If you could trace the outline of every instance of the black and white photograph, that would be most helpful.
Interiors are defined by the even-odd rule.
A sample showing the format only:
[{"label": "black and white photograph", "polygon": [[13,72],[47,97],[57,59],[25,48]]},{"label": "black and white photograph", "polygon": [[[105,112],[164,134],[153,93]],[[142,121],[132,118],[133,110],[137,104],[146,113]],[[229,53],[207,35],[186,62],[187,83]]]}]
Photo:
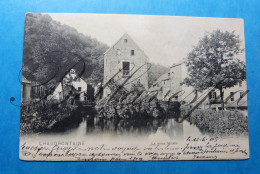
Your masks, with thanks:
[{"label": "black and white photograph", "polygon": [[214,160],[249,159],[247,92],[244,29],[244,23],[242,19],[163,16],[149,15],[84,14],[76,13],[26,13],[25,20],[23,55],[23,65],[19,75],[21,86],[20,151],[20,159],[25,160],[48,161],[119,161]]}]

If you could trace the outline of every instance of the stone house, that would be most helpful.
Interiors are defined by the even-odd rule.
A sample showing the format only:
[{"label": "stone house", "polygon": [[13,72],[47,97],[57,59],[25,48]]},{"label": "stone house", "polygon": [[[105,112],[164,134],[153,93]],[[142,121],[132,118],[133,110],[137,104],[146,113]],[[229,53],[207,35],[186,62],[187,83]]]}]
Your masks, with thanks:
[{"label": "stone house", "polygon": [[[111,78],[119,84],[123,84],[125,80],[129,79],[123,86],[130,91],[132,84],[138,84],[143,85],[146,90],[148,90],[148,64],[148,58],[145,54],[134,41],[126,32],[117,42],[104,53],[104,82],[103,80],[104,86]],[[106,87],[103,92],[103,98],[109,95],[113,89]],[[132,75],[131,79],[129,77]]]},{"label": "stone house", "polygon": [[181,72],[181,68],[180,64],[174,64],[170,67],[170,71],[160,76],[155,83],[151,86],[149,90],[150,92],[154,92],[154,94],[158,92],[157,97],[160,100],[168,101],[169,99],[170,97],[171,99],[171,101],[177,101],[181,100],[182,97],[177,95],[173,95],[182,90],[181,84],[182,76]]}]

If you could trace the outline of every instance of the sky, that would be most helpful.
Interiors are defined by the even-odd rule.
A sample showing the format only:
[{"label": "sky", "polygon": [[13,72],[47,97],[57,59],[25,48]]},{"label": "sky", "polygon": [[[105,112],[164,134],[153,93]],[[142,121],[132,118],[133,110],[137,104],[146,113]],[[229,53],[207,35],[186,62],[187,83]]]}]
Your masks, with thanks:
[{"label": "sky", "polygon": [[61,22],[61,24],[65,24],[75,28],[79,32],[92,37],[110,46],[112,46],[124,33],[128,33],[137,44],[146,54],[149,58],[150,62],[157,63],[168,67],[175,63],[181,62],[183,58],[186,58],[188,53],[192,50],[193,46],[196,46],[200,38],[204,36],[206,32],[211,32],[217,29],[224,31],[235,31],[235,34],[240,35],[240,39],[242,40],[242,46],[244,49],[244,32],[243,21],[242,19],[220,18],[210,18],[188,17],[161,16],[147,15],[126,15],[104,14],[81,14],[73,13],[69,14],[63,13],[47,13],[55,20]]}]

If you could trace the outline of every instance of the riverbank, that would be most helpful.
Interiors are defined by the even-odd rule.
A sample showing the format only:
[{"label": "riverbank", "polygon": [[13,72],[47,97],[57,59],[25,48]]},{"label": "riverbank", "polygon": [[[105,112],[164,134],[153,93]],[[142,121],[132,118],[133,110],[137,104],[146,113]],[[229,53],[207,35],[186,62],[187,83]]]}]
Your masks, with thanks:
[{"label": "riverbank", "polygon": [[248,136],[248,117],[243,115],[241,112],[237,111],[231,111],[225,110],[215,111],[211,109],[201,110],[203,109],[195,109],[186,120],[191,124],[193,124],[200,129],[200,131],[204,134],[206,134],[218,136]]},{"label": "riverbank", "polygon": [[20,130],[21,133],[33,133],[46,132],[54,127],[56,124],[61,122],[65,120],[70,117],[77,115],[77,110],[78,106],[70,105],[68,105],[68,102],[60,103],[62,104],[57,104],[53,102],[47,101],[49,102],[32,102],[21,106]]}]

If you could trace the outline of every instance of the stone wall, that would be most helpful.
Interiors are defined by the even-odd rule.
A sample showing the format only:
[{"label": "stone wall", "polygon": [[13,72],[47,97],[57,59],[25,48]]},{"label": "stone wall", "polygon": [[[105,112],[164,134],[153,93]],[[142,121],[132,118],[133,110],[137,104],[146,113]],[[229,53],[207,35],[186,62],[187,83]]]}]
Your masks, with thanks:
[{"label": "stone wall", "polygon": [[[131,38],[128,34],[124,34],[115,45],[110,48],[104,55],[104,84],[105,84],[116,74],[117,74],[114,79],[116,81],[120,84],[121,84],[128,78],[123,76],[123,72],[119,72],[119,70],[123,68],[123,62],[129,62],[130,64],[130,74],[134,74],[126,83],[124,86],[126,89],[130,89],[132,83],[136,83],[140,82],[145,88],[147,91],[148,87],[148,75],[147,71],[149,66],[146,63],[148,62],[148,58],[144,53],[136,44]],[[140,68],[135,74],[134,72],[139,68]],[[109,90],[104,90],[104,95],[107,91]]]}]

